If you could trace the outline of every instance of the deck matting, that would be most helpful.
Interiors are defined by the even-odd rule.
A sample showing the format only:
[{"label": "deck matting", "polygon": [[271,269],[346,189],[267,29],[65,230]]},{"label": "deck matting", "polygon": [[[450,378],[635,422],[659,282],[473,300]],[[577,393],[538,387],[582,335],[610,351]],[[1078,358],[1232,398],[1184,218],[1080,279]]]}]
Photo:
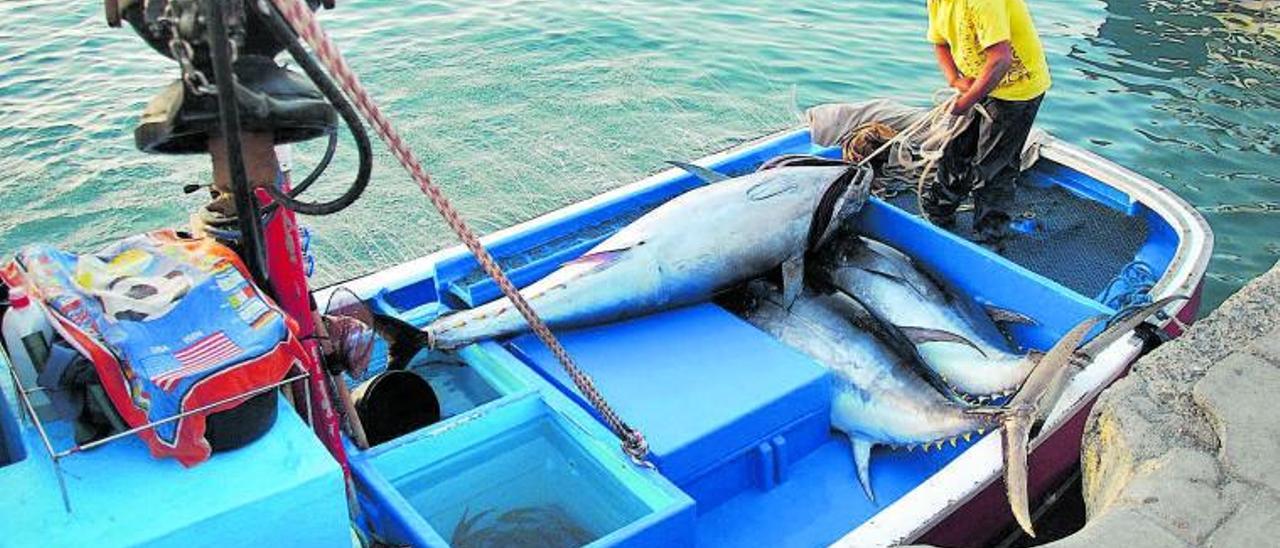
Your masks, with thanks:
[{"label": "deck matting", "polygon": [[[1020,229],[1013,233],[1002,254],[1012,261],[1032,271],[1055,281],[1087,297],[1094,298],[1102,293],[1115,275],[1134,259],[1146,240],[1148,229],[1145,219],[1128,215],[1098,202],[1082,198],[1056,185],[1048,186],[1025,183],[1025,177],[1045,177],[1034,169],[1023,175],[1016,197],[1015,223]],[[918,215],[918,205],[915,192],[903,192],[889,199],[891,204]],[[957,217],[957,234],[972,240],[972,208],[964,207]]]}]

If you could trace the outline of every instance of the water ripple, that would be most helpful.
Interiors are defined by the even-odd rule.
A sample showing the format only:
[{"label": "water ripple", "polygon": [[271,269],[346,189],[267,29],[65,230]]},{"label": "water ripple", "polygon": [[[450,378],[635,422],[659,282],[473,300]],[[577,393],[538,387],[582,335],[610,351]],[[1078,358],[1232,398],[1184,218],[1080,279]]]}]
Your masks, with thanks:
[{"label": "water ripple", "polygon": [[[940,83],[924,34],[923,6],[913,2],[744,1],[727,4],[628,0],[600,3],[535,0],[484,2],[346,0],[322,18],[354,67],[460,207],[484,230],[496,229],[635,179],[660,167],[665,159],[694,157],[797,122],[800,109],[816,103],[887,95],[922,104]],[[1175,190],[1205,213],[1220,237],[1206,296],[1211,306],[1278,258],[1280,178],[1274,168],[1280,140],[1280,1],[1089,0],[1032,4],[1056,80],[1040,122],[1060,137],[1095,150]],[[146,157],[132,149],[132,129],[145,102],[178,72],[126,30],[106,28],[94,2],[0,1],[0,150],[0,199],[11,208],[0,220],[0,250],[42,239],[88,249],[122,234],[182,222],[201,198],[180,194],[181,185],[208,179],[207,161],[197,157]],[[314,220],[326,281],[340,279],[453,243],[439,220],[386,154],[378,151],[374,184],[364,201],[337,217]],[[341,156],[319,194],[332,197],[355,170],[350,154]],[[317,143],[299,149],[300,165],[319,155]]]}]

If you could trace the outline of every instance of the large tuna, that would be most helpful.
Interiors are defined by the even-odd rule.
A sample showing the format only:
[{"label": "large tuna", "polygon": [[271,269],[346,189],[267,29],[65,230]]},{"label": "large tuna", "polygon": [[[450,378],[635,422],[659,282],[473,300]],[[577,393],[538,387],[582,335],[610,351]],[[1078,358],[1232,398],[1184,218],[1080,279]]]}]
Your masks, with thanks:
[{"label": "large tuna", "polygon": [[[859,301],[891,331],[892,339],[913,345],[933,376],[931,380],[946,387],[953,395],[971,402],[983,403],[1009,396],[1020,386],[1043,356],[1040,352],[1018,353],[997,323],[1036,324],[1035,320],[1017,312],[978,303],[971,297],[949,289],[918,268],[910,258],[886,244],[861,237],[846,237],[842,235],[821,251],[821,264],[815,266],[818,278]],[[1126,334],[1171,303],[1184,297],[1170,296],[1135,310],[1123,321],[1115,321],[1090,344],[1094,346]]]},{"label": "large tuna", "polygon": [[917,356],[897,353],[876,332],[880,328],[856,301],[840,293],[822,294],[806,291],[788,310],[771,295],[755,288],[755,301],[742,315],[745,320],[826,367],[833,374],[832,426],[850,437],[859,479],[868,497],[873,498],[868,469],[871,450],[874,445],[927,448],[992,429],[998,424],[993,418],[967,413],[965,408],[938,392],[919,373],[920,364],[911,363]]},{"label": "large tuna", "polygon": [[817,361],[833,373],[832,427],[849,436],[860,483],[869,498],[873,498],[869,476],[870,452],[875,445],[912,446],[944,443],[998,426],[1002,429],[1006,489],[1017,523],[1034,536],[1030,518],[1027,487],[1027,454],[1031,430],[1035,423],[1044,419],[1057,399],[1070,372],[1075,351],[1098,318],[1088,318],[1074,328],[1039,360],[1016,395],[1002,408],[971,408],[960,406],[934,389],[919,373],[922,367],[915,352],[900,353],[882,321],[845,293],[802,295],[789,309],[756,288],[757,299],[742,315],[747,321]]},{"label": "large tuna", "polygon": [[[721,290],[781,267],[787,292],[793,299],[802,286],[804,253],[827,239],[841,222],[864,205],[870,180],[869,170],[846,167],[800,167],[782,168],[730,179],[693,166],[683,166],[714,183],[678,196],[628,225],[577,260],[569,263],[521,291],[533,308],[552,327],[570,327],[604,323],[706,300]],[[505,298],[439,319],[426,328],[437,348],[455,348],[480,340],[512,334],[524,330],[528,325]]]},{"label": "large tuna", "polygon": [[1018,354],[997,325],[997,321],[1034,323],[1031,319],[1015,312],[981,306],[970,297],[949,290],[918,269],[909,257],[883,243],[855,236],[834,241],[823,253],[822,277],[863,304],[872,313],[894,327],[916,346],[921,358],[944,382],[961,395],[983,401],[1010,395],[1021,384],[1038,360],[1039,354]]}]

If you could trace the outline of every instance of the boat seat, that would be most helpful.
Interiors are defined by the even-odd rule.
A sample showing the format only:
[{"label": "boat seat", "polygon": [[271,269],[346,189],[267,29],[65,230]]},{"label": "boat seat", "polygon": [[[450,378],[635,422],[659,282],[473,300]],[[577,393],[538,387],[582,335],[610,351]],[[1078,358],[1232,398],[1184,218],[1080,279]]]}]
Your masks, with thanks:
[{"label": "boat seat", "polygon": [[[789,463],[797,461],[829,438],[830,383],[827,372],[817,364],[714,304],[703,304],[610,325],[565,332],[559,336],[565,347],[624,419],[645,434],[659,470],[697,500],[702,512],[749,487],[768,489],[785,480]],[[508,342],[508,348],[582,406],[591,409],[541,342],[530,334]]]}]

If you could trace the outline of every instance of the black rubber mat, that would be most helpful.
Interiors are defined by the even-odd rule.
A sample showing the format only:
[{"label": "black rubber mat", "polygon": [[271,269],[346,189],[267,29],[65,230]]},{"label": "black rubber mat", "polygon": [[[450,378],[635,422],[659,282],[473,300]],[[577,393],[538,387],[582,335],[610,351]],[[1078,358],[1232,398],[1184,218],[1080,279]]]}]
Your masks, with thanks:
[{"label": "black rubber mat", "polygon": [[[1002,254],[1016,263],[1091,298],[1099,296],[1115,276],[1135,257],[1147,238],[1148,228],[1145,218],[1130,216],[1097,202],[1079,197],[1058,186],[1028,184],[1046,176],[1034,168],[1023,174],[1017,193],[1013,235],[1007,243]],[[972,209],[966,204],[957,216],[957,234],[972,240]],[[918,204],[914,191],[905,191],[888,199],[893,204],[913,213],[918,213]],[[904,188],[905,184],[890,184],[896,188]]]}]

